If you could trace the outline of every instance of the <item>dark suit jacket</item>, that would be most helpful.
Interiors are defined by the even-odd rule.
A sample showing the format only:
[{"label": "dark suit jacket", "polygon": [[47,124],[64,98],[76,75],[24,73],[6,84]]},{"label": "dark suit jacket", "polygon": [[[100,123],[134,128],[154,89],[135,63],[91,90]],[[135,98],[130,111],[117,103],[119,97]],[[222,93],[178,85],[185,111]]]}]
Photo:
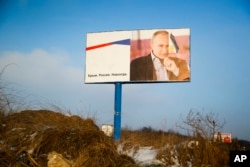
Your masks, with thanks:
[{"label": "dark suit jacket", "polygon": [[[156,75],[153,63],[151,56],[151,54],[149,54],[149,55],[138,58],[132,61],[130,65],[130,80],[133,81],[155,81],[156,79]],[[176,76],[170,71],[167,71],[168,75],[170,81],[174,81],[189,80],[190,78],[190,72],[187,65],[186,61],[182,59],[174,57],[168,57],[172,60],[175,61],[176,64],[179,69],[179,74],[180,75]]]}]

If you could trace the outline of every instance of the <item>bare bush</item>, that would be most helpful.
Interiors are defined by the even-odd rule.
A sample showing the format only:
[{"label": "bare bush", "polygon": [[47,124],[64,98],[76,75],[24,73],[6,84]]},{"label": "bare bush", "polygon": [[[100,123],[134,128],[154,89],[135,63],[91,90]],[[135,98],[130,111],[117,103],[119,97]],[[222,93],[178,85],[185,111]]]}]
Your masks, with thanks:
[{"label": "bare bush", "polygon": [[225,119],[222,123],[218,118],[218,115],[212,112],[206,113],[208,114],[201,112],[192,110],[191,109],[184,120],[182,120],[182,125],[178,125],[179,128],[186,130],[189,135],[200,136],[206,139],[212,139],[215,132],[216,132],[220,131],[223,127],[225,123]]},{"label": "bare bush", "polygon": [[224,127],[225,121],[221,123],[218,118],[218,115],[212,112],[206,114],[198,111],[191,110],[183,121],[182,119],[183,124],[177,126],[182,129],[186,130],[188,134],[192,137],[191,141],[198,143],[193,147],[181,146],[178,152],[179,157],[183,153],[187,154],[186,158],[182,160],[181,156],[179,159],[181,164],[185,163],[188,161],[195,166],[227,166],[229,161],[229,150],[230,152],[229,146],[224,143],[218,142],[213,142],[213,137],[215,132],[219,131]]},{"label": "bare bush", "polygon": [[13,87],[13,83],[8,83],[3,80],[3,75],[6,69],[10,66],[16,64],[9,64],[5,66],[4,66],[0,72],[0,111],[3,115],[3,113],[14,112],[21,108],[21,106],[24,106],[24,102],[22,102],[23,97],[22,99],[18,94],[20,93]]}]

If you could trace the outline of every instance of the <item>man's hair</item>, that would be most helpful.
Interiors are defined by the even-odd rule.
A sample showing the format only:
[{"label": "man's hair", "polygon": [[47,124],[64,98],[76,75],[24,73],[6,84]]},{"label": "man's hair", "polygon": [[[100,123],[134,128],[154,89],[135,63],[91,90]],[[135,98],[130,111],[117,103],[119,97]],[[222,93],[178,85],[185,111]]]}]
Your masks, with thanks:
[{"label": "man's hair", "polygon": [[154,33],[152,37],[152,39],[156,36],[160,34],[169,35],[168,31],[162,30],[161,30],[154,32]]}]

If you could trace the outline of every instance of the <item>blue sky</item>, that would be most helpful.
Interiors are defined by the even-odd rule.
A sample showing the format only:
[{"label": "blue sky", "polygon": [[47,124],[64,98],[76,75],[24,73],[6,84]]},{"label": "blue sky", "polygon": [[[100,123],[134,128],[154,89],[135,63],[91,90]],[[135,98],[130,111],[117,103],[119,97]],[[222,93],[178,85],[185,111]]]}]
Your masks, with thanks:
[{"label": "blue sky", "polygon": [[168,129],[179,130],[176,126],[181,117],[185,117],[190,110],[194,109],[205,113],[214,112],[218,115],[219,120],[226,121],[223,131],[232,133],[233,137],[250,140],[249,120],[250,116],[250,76],[248,67],[250,63],[250,32],[250,3],[246,0],[205,0],[201,1],[171,0],[68,0],[2,0],[0,6],[0,68],[11,63],[15,64],[9,66],[2,77],[7,82],[15,83],[18,91],[24,100],[39,108],[43,104],[54,103],[69,109],[72,113],[84,116],[94,116],[99,124],[108,123],[113,123],[114,107],[114,84],[84,84],[86,34],[90,32],[143,29],[172,28],[191,28],[191,83],[139,84],[124,84],[122,88],[122,127],[139,128],[145,126],[161,129]]}]

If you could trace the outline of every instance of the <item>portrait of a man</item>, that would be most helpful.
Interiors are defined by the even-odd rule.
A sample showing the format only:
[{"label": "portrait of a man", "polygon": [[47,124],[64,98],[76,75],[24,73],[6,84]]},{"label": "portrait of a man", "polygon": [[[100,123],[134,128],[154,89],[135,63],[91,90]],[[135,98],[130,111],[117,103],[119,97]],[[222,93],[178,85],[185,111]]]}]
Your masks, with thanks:
[{"label": "portrait of a man", "polygon": [[[166,30],[156,30],[152,35],[151,39],[143,42],[149,42],[148,51],[150,52],[145,55],[141,56],[136,56],[138,57],[132,59],[130,65],[130,81],[140,82],[141,81],[151,81],[155,82],[160,81],[158,82],[167,81],[165,82],[172,81],[189,81],[190,79],[189,57],[189,41],[185,45],[179,38],[179,41],[175,39],[175,37]],[[184,57],[180,57],[178,53],[181,49],[182,52],[185,51]],[[175,53],[173,54],[171,50],[173,50],[174,45]],[[136,52],[131,49],[132,54]],[[171,42],[171,47],[169,46]]]}]

